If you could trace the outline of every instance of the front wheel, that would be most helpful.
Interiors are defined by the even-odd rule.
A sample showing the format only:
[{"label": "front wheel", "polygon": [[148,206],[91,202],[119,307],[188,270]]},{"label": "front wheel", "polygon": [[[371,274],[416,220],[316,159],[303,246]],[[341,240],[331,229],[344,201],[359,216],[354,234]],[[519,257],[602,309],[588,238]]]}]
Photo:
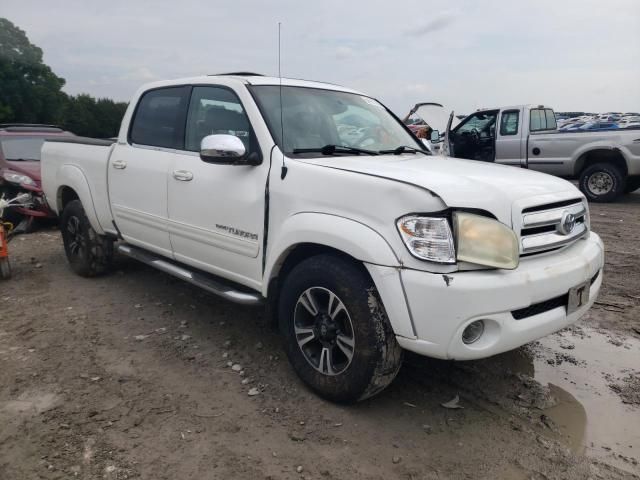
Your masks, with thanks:
[{"label": "front wheel", "polygon": [[598,163],[585,168],[580,176],[579,183],[580,189],[590,202],[611,202],[618,198],[624,192],[625,184],[624,177],[621,171],[617,166],[607,163]]},{"label": "front wheel", "polygon": [[90,277],[105,273],[110,266],[113,256],[113,241],[98,235],[92,227],[79,200],[73,200],[66,205],[63,211],[60,224],[66,256],[74,272],[81,276]]},{"label": "front wheel", "polygon": [[286,277],[283,284],[279,304],[279,316],[281,328],[286,338],[286,351],[291,364],[304,383],[321,396],[331,401],[350,403],[366,399],[382,391],[397,376],[402,360],[402,350],[396,340],[382,303],[371,279],[363,268],[347,259],[332,255],[319,255],[301,262]]}]

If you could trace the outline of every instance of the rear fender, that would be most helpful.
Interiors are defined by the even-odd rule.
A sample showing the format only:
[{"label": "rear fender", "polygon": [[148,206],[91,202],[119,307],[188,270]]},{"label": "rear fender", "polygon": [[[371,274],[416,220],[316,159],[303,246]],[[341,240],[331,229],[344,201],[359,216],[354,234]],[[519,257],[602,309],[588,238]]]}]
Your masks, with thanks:
[{"label": "rear fender", "polygon": [[104,234],[104,230],[99,222],[93,201],[93,197],[87,180],[81,169],[73,165],[64,165],[59,168],[56,178],[56,181],[59,186],[56,197],[56,209],[59,215],[61,215],[63,206],[62,201],[62,193],[65,187],[70,188],[76,192],[88,218],[94,230],[99,234]]},{"label": "rear fender", "polygon": [[587,158],[590,154],[597,154],[597,152],[602,152],[606,158],[603,158],[604,163],[612,157],[621,157],[622,161],[624,161],[627,171],[629,171],[629,164],[628,160],[630,153],[628,149],[624,147],[613,147],[610,143],[602,141],[603,142],[592,142],[579,148],[573,153],[572,164],[574,165],[573,174],[574,176],[578,176],[585,167],[585,165]]}]

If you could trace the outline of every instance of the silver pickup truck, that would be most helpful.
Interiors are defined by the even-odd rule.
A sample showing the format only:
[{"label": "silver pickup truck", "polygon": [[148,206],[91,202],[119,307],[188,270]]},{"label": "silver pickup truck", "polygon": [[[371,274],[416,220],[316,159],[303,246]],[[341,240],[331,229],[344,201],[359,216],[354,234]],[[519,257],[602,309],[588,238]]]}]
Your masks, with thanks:
[{"label": "silver pickup truck", "polygon": [[441,106],[434,104],[424,104],[414,112],[426,121],[434,130],[431,135],[431,142],[436,146],[440,142],[440,153],[450,156],[518,166],[570,179],[578,179],[580,189],[590,201],[601,202],[613,201],[623,194],[640,188],[640,129],[620,129],[600,132],[584,131],[562,133],[557,131],[555,114],[551,108],[541,105],[523,105],[479,110],[468,116],[452,128],[453,111],[448,125],[443,125]]}]

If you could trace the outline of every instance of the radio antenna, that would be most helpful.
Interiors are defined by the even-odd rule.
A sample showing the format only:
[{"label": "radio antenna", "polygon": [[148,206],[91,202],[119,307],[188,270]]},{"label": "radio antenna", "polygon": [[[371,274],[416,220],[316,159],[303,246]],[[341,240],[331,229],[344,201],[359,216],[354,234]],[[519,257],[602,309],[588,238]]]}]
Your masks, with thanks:
[{"label": "radio antenna", "polygon": [[288,169],[285,163],[285,143],[284,132],[283,111],[282,88],[281,60],[281,22],[278,22],[278,66],[279,88],[280,111],[281,129],[281,135],[282,155],[281,178],[283,181],[286,176]]}]

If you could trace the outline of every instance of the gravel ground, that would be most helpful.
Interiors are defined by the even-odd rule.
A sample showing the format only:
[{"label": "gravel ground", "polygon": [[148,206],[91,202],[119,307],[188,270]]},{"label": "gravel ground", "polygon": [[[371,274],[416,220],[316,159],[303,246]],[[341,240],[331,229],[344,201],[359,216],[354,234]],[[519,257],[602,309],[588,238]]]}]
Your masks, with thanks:
[{"label": "gravel ground", "polygon": [[[397,380],[382,395],[350,408],[327,403],[306,390],[289,367],[277,336],[261,310],[235,306],[133,261],[118,259],[114,274],[88,280],[73,275],[66,264],[59,234],[54,229],[16,238],[10,245],[14,277],[0,286],[0,479],[228,479],[390,479],[616,479],[639,478],[640,445],[634,432],[640,431],[638,388],[640,321],[638,218],[640,195],[628,195],[618,204],[592,206],[592,228],[602,236],[608,249],[604,288],[596,306],[576,327],[512,352],[477,362],[455,363],[408,356]],[[608,371],[587,353],[599,337],[612,360]],[[610,427],[619,421],[620,430],[598,433],[598,417],[605,417]],[[447,409],[441,405],[458,395],[460,409]],[[588,378],[580,391],[582,373]],[[598,410],[604,397],[606,412]]]}]

